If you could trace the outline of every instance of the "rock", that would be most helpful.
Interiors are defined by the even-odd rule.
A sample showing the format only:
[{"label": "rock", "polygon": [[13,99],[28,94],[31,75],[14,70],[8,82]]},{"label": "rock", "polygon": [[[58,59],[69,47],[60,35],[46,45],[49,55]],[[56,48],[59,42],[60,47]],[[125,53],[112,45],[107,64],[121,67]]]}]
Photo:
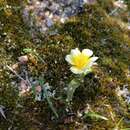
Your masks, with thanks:
[{"label": "rock", "polygon": [[22,56],[21,55],[18,59],[21,64],[26,64],[28,61],[28,56],[26,55]]},{"label": "rock", "polygon": [[[78,12],[82,12],[79,10],[83,10],[80,8],[83,8],[83,5],[89,1],[89,4],[91,1],[91,3],[95,1],[96,0],[87,0],[87,2],[86,1],[86,0],[52,0],[46,0],[38,1],[40,0],[36,0],[34,1],[30,1],[25,7],[23,11],[23,13],[24,21],[28,23],[28,25],[32,28],[37,28],[36,31],[37,30],[41,32],[42,33],[47,33],[47,30],[55,24],[55,23],[61,21],[59,22],[63,23],[70,17],[77,14]],[[32,32],[36,30],[32,30],[31,30]]]},{"label": "rock", "polygon": [[14,70],[17,70],[19,67],[19,63],[14,63],[16,64],[13,64],[11,68]]},{"label": "rock", "polygon": [[53,25],[53,21],[49,18],[46,18],[46,23],[47,27],[51,27]]},{"label": "rock", "polygon": [[42,90],[42,88],[39,84],[38,87],[37,85],[35,89],[36,93],[40,93]]},{"label": "rock", "polygon": [[22,80],[20,82],[19,91],[20,89],[19,95],[22,96],[27,92],[29,91],[29,87],[26,81]]}]

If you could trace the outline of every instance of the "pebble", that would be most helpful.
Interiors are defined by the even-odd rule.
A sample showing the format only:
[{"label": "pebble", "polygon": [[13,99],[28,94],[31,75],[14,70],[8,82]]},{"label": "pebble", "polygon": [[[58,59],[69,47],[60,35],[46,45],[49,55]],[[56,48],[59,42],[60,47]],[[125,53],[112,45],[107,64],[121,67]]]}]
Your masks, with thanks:
[{"label": "pebble", "polygon": [[19,66],[19,63],[14,63],[16,64],[13,64],[11,68],[14,70],[17,70]]},{"label": "pebble", "polygon": [[114,6],[122,9],[126,9],[127,7],[127,6],[124,2],[123,0],[119,0],[114,2]]},{"label": "pebble", "polygon": [[21,64],[26,64],[28,62],[28,58],[27,55],[23,55],[25,56],[20,56],[18,59]]},{"label": "pebble", "polygon": [[82,10],[84,4],[89,2],[93,3],[92,2],[96,0],[30,0],[25,6],[24,4],[23,17],[24,21],[31,27],[29,28],[37,28],[34,30],[38,30],[42,33],[46,33],[49,28],[51,28],[56,22],[60,22],[63,23],[70,17],[75,15]]},{"label": "pebble", "polygon": [[36,87],[36,92],[39,93],[42,91],[42,87],[39,85],[37,86]]},{"label": "pebble", "polygon": [[20,83],[19,90],[20,90],[19,95],[21,95],[21,96],[25,93],[29,91],[29,87],[25,81],[23,80],[22,79]]}]

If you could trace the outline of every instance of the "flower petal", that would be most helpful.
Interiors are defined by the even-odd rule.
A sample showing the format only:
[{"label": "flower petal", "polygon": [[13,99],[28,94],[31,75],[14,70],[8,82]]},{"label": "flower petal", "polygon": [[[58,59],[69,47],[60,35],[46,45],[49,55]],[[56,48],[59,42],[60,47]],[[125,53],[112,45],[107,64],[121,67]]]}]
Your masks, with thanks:
[{"label": "flower petal", "polygon": [[91,72],[92,72],[92,68],[90,67],[85,69],[84,68],[84,73],[85,75]]},{"label": "flower petal", "polygon": [[98,58],[99,57],[91,57],[90,60],[91,62],[95,62]]},{"label": "flower petal", "polygon": [[84,73],[83,72],[83,71],[78,69],[75,67],[71,67],[70,69],[73,73],[78,74]]},{"label": "flower petal", "polygon": [[88,68],[94,65],[95,64],[97,63],[95,61],[99,58],[97,57],[92,57],[88,60],[90,60],[89,63],[86,68]]},{"label": "flower petal", "polygon": [[68,63],[73,64],[72,57],[71,55],[67,55],[65,58],[65,59]]},{"label": "flower petal", "polygon": [[72,49],[71,51],[71,55],[75,56],[81,54],[80,50],[77,48],[76,49]]},{"label": "flower petal", "polygon": [[89,57],[93,55],[93,51],[89,49],[83,49],[82,52],[82,54],[87,55]]}]

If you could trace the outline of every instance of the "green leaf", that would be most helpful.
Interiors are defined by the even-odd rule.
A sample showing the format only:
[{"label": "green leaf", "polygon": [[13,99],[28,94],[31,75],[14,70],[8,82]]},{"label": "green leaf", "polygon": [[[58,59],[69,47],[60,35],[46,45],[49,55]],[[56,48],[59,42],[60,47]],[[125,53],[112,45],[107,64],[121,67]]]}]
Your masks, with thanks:
[{"label": "green leaf", "polygon": [[85,117],[89,117],[93,119],[95,118],[96,119],[108,120],[109,119],[105,117],[96,113],[92,112],[87,112],[86,114],[85,112]]},{"label": "green leaf", "polygon": [[35,85],[32,85],[32,91],[35,96]]},{"label": "green leaf", "polygon": [[73,101],[72,100],[75,90],[80,86],[80,81],[75,79],[71,80],[71,81],[68,86],[67,91],[67,102]]},{"label": "green leaf", "polygon": [[24,48],[23,51],[25,53],[31,53],[32,51],[32,49],[30,48]]},{"label": "green leaf", "polygon": [[49,106],[54,114],[57,119],[59,117],[57,111],[56,113],[56,109],[54,107],[49,95],[47,89],[46,89],[48,85],[48,83],[44,84],[46,82],[42,79],[43,78],[39,79],[39,83],[42,87],[43,85],[44,95],[45,93],[45,98],[46,98],[49,105]]},{"label": "green leaf", "polygon": [[39,78],[39,83],[42,87],[43,86],[45,82],[42,78],[40,80]]}]

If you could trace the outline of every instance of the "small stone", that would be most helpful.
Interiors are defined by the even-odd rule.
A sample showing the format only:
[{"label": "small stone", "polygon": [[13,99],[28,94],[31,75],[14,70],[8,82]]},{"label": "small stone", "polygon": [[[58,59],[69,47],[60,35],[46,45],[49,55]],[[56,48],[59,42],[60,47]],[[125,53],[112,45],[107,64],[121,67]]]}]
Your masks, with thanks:
[{"label": "small stone", "polygon": [[40,93],[42,90],[42,88],[39,84],[38,87],[37,85],[35,89],[37,93]]},{"label": "small stone", "polygon": [[60,21],[61,23],[65,23],[65,20],[68,18],[61,18]]},{"label": "small stone", "polygon": [[130,30],[130,24],[128,27],[128,30]]},{"label": "small stone", "polygon": [[19,66],[19,64],[17,63],[15,64],[13,64],[11,68],[14,70],[17,70]]},{"label": "small stone", "polygon": [[91,2],[96,1],[94,0],[83,0],[84,3],[91,4]]},{"label": "small stone", "polygon": [[49,18],[47,18],[46,21],[47,26],[50,27],[53,25],[53,21]]},{"label": "small stone", "polygon": [[115,1],[114,4],[114,6],[122,9],[126,9],[127,7],[127,5],[123,2],[125,1]]},{"label": "small stone", "polygon": [[21,64],[26,64],[28,61],[28,56],[26,55],[22,56],[21,55],[18,59]]},{"label": "small stone", "polygon": [[29,87],[26,81],[22,80],[20,82],[19,91],[20,89],[19,95],[22,96],[27,92],[29,91]]},{"label": "small stone", "polygon": [[50,12],[48,11],[47,12],[46,10],[45,15],[47,18],[50,14]]}]

